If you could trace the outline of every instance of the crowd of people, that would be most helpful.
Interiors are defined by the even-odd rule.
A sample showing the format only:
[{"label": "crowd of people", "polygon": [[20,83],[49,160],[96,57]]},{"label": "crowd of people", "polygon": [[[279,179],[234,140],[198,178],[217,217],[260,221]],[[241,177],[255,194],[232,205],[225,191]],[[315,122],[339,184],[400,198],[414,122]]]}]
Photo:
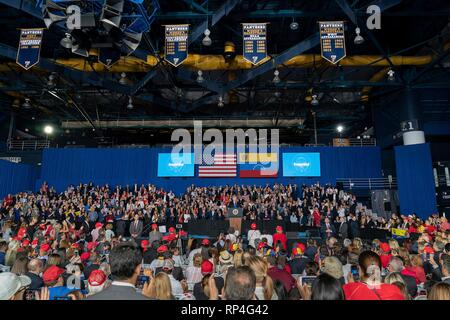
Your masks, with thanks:
[{"label": "crowd of people", "polygon": [[[450,227],[446,218],[435,214],[424,220],[413,214],[407,216],[394,214],[387,218],[377,215],[358,203],[355,196],[329,185],[298,186],[294,185],[201,187],[191,186],[180,196],[152,185],[124,187],[95,186],[91,184],[72,186],[60,194],[44,183],[39,192],[9,195],[2,200],[0,211],[1,225],[0,256],[0,299],[77,300],[83,299],[96,300],[158,299],[203,300],[225,299],[230,300],[398,300],[415,299],[450,300]],[[184,230],[172,227],[200,219],[226,220],[227,208],[243,208],[243,219],[251,221],[251,228],[244,235],[232,228],[214,238],[192,239]],[[311,238],[288,245],[286,233],[280,225],[273,234],[258,229],[256,221],[278,220],[319,229],[322,238]],[[384,240],[367,240],[360,237],[363,228],[405,230],[405,236]]]}]

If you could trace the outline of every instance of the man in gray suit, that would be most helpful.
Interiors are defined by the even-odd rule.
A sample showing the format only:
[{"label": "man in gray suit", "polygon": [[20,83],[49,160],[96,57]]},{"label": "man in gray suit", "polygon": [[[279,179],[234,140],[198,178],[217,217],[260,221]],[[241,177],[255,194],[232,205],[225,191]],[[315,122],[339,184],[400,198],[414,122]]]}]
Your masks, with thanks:
[{"label": "man in gray suit", "polygon": [[98,293],[87,297],[86,300],[150,300],[145,296],[137,292],[136,291],[135,285],[141,269],[142,255],[140,249],[132,242],[122,242],[115,246],[110,252],[109,259],[113,281],[111,285]]},{"label": "man in gray suit", "polygon": [[137,214],[134,215],[134,219],[130,224],[129,231],[132,238],[136,241],[140,237],[143,231],[143,222],[139,219],[139,215]]},{"label": "man in gray suit", "polygon": [[338,233],[339,231],[339,236],[341,239],[345,239],[348,238],[348,225],[346,221],[345,216],[341,216],[339,220],[339,228]]}]

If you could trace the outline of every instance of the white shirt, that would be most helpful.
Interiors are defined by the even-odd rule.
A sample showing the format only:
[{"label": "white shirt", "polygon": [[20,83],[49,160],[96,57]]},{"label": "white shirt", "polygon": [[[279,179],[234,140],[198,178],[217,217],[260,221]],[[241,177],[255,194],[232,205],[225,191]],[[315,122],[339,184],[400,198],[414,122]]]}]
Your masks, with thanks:
[{"label": "white shirt", "polygon": [[260,239],[261,235],[260,231],[258,230],[249,230],[248,233],[247,238],[249,242],[249,245],[255,248],[255,241],[256,239]]},{"label": "white shirt", "polygon": [[172,294],[176,297],[183,295],[184,292],[181,284],[180,281],[176,280],[173,276],[174,275],[170,274],[168,275],[171,283],[172,290]]}]

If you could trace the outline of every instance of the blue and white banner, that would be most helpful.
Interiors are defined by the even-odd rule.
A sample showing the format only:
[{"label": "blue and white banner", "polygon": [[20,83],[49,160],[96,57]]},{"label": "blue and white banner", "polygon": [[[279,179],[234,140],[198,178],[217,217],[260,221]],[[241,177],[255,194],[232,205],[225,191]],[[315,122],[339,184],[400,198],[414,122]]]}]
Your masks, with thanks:
[{"label": "blue and white banner", "polygon": [[322,57],[331,63],[336,64],[346,56],[345,36],[344,25],[344,21],[332,21],[330,22],[319,22],[320,29],[320,33],[321,53]]},{"label": "blue and white banner", "polygon": [[248,61],[254,65],[257,65],[267,57],[267,46],[266,39],[267,23],[243,23],[243,58]]},{"label": "blue and white banner", "polygon": [[283,153],[282,158],[283,172],[283,176],[288,177],[317,177],[321,176],[320,153]]},{"label": "blue and white banner", "polygon": [[171,64],[176,67],[178,66],[186,60],[188,56],[188,45],[189,25],[186,24],[182,25],[165,25],[165,54],[164,59]]},{"label": "blue and white banner", "polygon": [[40,53],[42,41],[43,33],[43,29],[41,28],[39,29],[21,29],[19,44],[16,61],[20,66],[27,70],[39,63],[40,58]]},{"label": "blue and white banner", "polygon": [[194,177],[194,153],[158,153],[158,164],[157,173],[158,177]]}]

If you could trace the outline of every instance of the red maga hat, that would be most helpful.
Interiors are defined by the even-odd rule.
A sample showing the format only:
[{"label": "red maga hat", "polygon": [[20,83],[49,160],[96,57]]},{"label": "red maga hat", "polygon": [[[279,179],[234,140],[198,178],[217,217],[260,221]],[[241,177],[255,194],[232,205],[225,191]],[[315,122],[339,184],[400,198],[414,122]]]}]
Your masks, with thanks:
[{"label": "red maga hat", "polygon": [[61,274],[62,274],[66,271],[63,269],[53,265],[46,270],[44,272],[42,276],[44,282],[52,282],[58,280]]},{"label": "red maga hat", "polygon": [[254,230],[256,230],[257,226],[256,223],[252,223],[251,225],[251,229]]},{"label": "red maga hat", "polygon": [[201,273],[204,274],[208,274],[213,273],[214,267],[212,263],[208,260],[204,260],[201,264]]},{"label": "red maga hat", "polygon": [[202,240],[201,244],[207,246],[211,243],[210,242],[208,238],[207,240],[206,238]]},{"label": "red maga hat", "polygon": [[159,253],[163,253],[168,251],[168,247],[164,245],[163,245],[159,247],[158,246],[157,251]]},{"label": "red maga hat", "polygon": [[83,252],[80,256],[81,261],[83,262],[87,261],[90,257],[90,252]]},{"label": "red maga hat", "polygon": [[90,274],[88,281],[89,285],[93,286],[97,286],[101,285],[105,282],[107,278],[105,273],[101,270],[97,269],[98,270],[93,270]]}]

